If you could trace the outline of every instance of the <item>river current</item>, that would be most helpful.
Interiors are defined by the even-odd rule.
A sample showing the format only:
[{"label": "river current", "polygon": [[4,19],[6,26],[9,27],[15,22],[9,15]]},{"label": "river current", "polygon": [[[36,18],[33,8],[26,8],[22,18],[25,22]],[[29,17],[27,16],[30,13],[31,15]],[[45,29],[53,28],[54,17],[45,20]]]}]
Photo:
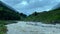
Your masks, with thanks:
[{"label": "river current", "polygon": [[44,24],[40,22],[30,22],[18,21],[18,23],[10,24],[6,25],[8,30],[7,34],[60,34],[60,24],[52,25],[54,24]]}]

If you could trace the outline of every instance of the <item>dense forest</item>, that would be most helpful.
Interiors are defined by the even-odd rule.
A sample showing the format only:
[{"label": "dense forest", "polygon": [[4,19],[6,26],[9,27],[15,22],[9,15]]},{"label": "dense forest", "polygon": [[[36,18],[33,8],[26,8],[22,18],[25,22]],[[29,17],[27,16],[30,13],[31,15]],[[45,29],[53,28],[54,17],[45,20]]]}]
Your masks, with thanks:
[{"label": "dense forest", "polygon": [[35,12],[27,17],[25,20],[28,21],[33,21],[46,23],[53,23],[51,24],[56,23],[60,23],[60,8],[58,8],[53,10],[40,12]]},{"label": "dense forest", "polygon": [[26,17],[26,15],[22,13],[20,13],[18,12],[13,9],[5,4],[1,2],[0,3],[0,20],[24,20],[22,19]]}]

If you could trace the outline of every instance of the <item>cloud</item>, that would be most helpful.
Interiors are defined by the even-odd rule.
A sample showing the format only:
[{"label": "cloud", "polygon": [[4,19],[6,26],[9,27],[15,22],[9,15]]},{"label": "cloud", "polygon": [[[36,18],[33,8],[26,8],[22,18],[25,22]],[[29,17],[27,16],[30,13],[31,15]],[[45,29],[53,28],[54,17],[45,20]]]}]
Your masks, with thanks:
[{"label": "cloud", "polygon": [[2,1],[6,3],[7,3],[7,4],[12,6],[21,2],[23,0],[0,0]]},{"label": "cloud", "polygon": [[60,0],[56,1],[58,0],[1,0],[4,1],[6,3],[7,3],[12,7],[18,11],[26,14],[30,14],[34,12],[35,11],[39,12],[43,11],[47,11],[54,7],[56,5],[60,2]]}]

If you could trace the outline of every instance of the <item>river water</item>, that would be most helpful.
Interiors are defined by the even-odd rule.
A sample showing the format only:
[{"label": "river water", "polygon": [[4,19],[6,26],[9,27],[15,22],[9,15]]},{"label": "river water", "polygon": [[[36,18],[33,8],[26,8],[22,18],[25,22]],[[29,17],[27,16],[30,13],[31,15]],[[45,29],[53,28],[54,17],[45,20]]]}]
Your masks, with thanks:
[{"label": "river water", "polygon": [[60,34],[60,24],[53,25],[51,24],[44,24],[40,22],[30,22],[18,21],[18,23],[17,23],[6,25],[8,30],[7,34]]}]

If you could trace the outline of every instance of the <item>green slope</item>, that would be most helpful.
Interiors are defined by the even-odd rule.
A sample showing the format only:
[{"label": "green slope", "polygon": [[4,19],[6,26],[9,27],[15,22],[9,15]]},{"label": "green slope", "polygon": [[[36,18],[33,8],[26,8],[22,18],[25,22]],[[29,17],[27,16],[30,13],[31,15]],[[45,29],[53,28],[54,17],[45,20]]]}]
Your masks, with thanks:
[{"label": "green slope", "polygon": [[47,23],[60,23],[60,8],[59,8],[57,9],[56,9],[48,11],[44,11],[39,13],[35,12],[27,17],[25,20],[28,21],[37,21]]},{"label": "green slope", "polygon": [[22,18],[26,17],[26,15],[22,13],[20,13],[12,9],[9,8],[11,7],[9,7],[3,3],[1,1],[0,3],[0,20],[22,20]]}]

